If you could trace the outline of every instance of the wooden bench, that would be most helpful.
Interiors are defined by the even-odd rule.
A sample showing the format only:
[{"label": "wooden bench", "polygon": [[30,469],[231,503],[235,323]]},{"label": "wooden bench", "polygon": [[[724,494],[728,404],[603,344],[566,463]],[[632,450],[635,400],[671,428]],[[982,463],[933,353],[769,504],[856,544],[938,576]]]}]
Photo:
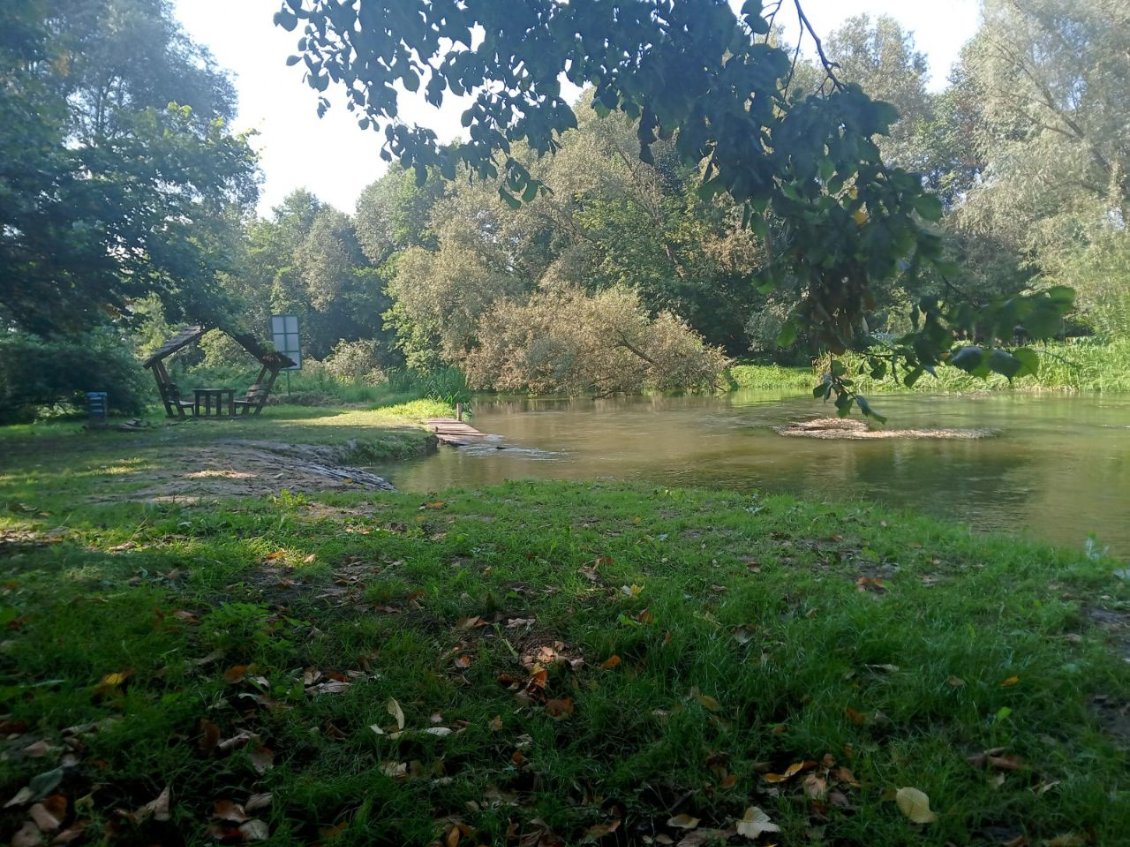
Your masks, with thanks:
[{"label": "wooden bench", "polygon": [[158,385],[162,401],[170,418],[175,413],[183,418],[187,409],[190,414],[195,415],[195,405],[194,400],[182,399],[179,387],[174,382],[158,380]]},{"label": "wooden bench", "polygon": [[270,392],[270,386],[257,382],[251,386],[243,398],[234,400],[234,406],[239,409],[240,414],[245,415],[249,413],[256,415],[260,414],[262,409],[265,404]]}]

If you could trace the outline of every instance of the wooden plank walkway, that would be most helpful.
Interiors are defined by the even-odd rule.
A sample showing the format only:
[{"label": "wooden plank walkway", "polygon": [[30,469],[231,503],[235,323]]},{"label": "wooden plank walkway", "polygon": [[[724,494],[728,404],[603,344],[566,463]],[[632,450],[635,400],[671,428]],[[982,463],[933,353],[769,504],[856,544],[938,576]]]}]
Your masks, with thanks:
[{"label": "wooden plank walkway", "polygon": [[426,420],[426,425],[437,437],[440,443],[458,447],[485,442],[489,440],[495,440],[499,437],[483,433],[461,421],[449,418],[434,418]]}]

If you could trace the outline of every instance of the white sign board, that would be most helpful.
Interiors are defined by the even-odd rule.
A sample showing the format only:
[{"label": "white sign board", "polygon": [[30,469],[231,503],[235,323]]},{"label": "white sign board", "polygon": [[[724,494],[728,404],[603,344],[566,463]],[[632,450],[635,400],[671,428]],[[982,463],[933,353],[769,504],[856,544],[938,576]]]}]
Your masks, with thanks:
[{"label": "white sign board", "polygon": [[298,318],[293,315],[272,315],[271,320],[271,331],[272,341],[276,350],[290,358],[296,363],[294,367],[285,370],[301,369],[301,353],[299,337]]}]

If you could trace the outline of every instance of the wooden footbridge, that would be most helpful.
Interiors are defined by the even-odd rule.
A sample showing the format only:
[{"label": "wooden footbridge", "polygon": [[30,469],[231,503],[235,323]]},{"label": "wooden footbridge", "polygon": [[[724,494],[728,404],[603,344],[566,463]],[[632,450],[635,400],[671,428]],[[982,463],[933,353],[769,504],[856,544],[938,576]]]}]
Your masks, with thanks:
[{"label": "wooden footbridge", "polygon": [[426,421],[426,425],[436,436],[440,443],[458,447],[497,441],[500,437],[483,433],[463,422],[453,418],[431,418]]}]

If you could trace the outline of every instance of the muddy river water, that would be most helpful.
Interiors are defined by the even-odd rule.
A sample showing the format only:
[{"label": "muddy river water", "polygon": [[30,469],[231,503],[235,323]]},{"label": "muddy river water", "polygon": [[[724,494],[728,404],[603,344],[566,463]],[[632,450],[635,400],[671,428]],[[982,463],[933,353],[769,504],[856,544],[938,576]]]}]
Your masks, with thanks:
[{"label": "muddy river water", "polygon": [[874,397],[874,404],[889,417],[888,428],[993,428],[998,436],[975,440],[823,440],[781,437],[774,427],[835,412],[806,396],[742,392],[720,397],[662,397],[591,400],[478,399],[472,424],[482,431],[501,435],[504,450],[490,446],[442,450],[422,460],[375,469],[402,490],[425,492],[453,486],[472,487],[511,479],[630,480],[659,484],[789,493],[811,498],[862,498],[909,508],[964,523],[975,531],[1007,531],[1082,549],[1088,542],[1130,560],[1130,395],[1083,396],[996,394],[962,397],[907,395]]}]

